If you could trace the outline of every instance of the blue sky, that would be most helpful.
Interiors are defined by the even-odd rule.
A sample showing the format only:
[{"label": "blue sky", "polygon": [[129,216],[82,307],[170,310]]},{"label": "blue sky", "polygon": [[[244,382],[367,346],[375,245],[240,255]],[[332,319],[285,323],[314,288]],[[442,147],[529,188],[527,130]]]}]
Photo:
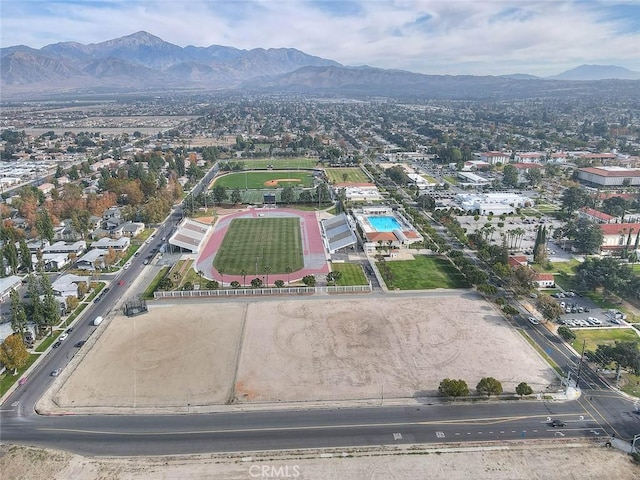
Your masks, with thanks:
[{"label": "blue sky", "polygon": [[95,43],[144,30],[177,45],[208,46],[214,44],[245,48],[291,47],[348,65],[363,65],[401,69],[430,74],[487,74],[528,73],[542,76],[555,74],[582,64],[613,64],[640,71],[640,0],[278,0],[0,0],[0,47],[23,44],[38,48],[50,43],[69,41]]}]

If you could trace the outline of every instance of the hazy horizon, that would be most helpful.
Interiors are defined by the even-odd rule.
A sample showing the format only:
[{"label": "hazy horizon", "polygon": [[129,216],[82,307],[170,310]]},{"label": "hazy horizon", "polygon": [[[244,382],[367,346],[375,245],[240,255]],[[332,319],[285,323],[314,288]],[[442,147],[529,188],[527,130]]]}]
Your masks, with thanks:
[{"label": "hazy horizon", "polygon": [[3,0],[0,4],[0,46],[5,47],[23,44],[36,49],[57,42],[99,43],[143,30],[181,47],[221,45],[243,49],[264,48],[293,48],[350,66],[368,65],[373,67],[398,69],[427,74],[478,75],[528,74],[540,76],[554,75],[584,64],[614,65],[640,72],[640,3],[635,0],[491,0],[483,1],[461,0],[396,0],[388,1],[366,0],[335,1],[331,0],[234,1],[222,0],[189,0],[178,2],[163,0],[116,0],[95,2],[87,0]]}]

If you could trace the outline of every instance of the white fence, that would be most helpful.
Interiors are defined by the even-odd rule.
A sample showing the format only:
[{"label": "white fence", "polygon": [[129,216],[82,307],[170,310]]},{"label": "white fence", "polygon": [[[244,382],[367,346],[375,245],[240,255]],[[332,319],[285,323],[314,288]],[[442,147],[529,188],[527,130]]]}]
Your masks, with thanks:
[{"label": "white fence", "polygon": [[204,290],[172,291],[158,291],[154,292],[154,299],[175,298],[221,297],[246,296],[279,295],[308,295],[320,293],[336,294],[343,293],[370,293],[372,290],[371,284],[366,285],[346,286],[306,287],[265,288],[251,289],[240,289]]}]

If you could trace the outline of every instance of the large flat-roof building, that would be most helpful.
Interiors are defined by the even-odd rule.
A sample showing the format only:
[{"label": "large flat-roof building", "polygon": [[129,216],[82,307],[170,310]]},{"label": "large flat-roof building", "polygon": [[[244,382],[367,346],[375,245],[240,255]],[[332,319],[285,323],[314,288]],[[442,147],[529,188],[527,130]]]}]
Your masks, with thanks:
[{"label": "large flat-roof building", "polygon": [[587,184],[597,186],[608,186],[612,187],[621,186],[640,186],[640,169],[636,169],[613,166],[605,167],[588,167],[578,169],[578,179]]}]

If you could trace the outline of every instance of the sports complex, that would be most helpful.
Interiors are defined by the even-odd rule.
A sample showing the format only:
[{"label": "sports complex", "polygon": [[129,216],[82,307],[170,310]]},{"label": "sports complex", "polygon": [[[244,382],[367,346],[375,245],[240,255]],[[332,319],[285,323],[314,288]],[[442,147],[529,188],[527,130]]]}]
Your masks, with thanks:
[{"label": "sports complex", "polygon": [[235,280],[244,286],[254,278],[260,278],[265,286],[279,279],[288,282],[299,280],[307,275],[328,274],[329,268],[325,248],[316,212],[282,208],[251,208],[247,210],[225,216],[218,220],[210,237],[196,260],[196,269],[201,272],[205,278],[214,279],[226,285]]}]

